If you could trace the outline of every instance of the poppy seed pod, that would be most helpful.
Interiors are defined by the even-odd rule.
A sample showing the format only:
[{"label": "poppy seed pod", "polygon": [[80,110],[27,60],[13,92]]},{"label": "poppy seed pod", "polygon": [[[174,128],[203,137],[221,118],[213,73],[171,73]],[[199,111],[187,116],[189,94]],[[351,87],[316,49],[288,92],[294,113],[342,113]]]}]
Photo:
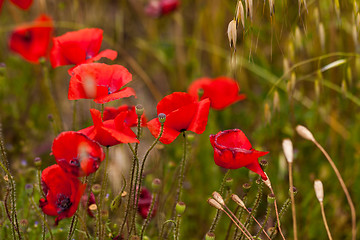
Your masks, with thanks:
[{"label": "poppy seed pod", "polygon": [[187,205],[183,202],[178,202],[176,205],[175,209],[177,214],[181,215],[185,212],[186,206]]}]

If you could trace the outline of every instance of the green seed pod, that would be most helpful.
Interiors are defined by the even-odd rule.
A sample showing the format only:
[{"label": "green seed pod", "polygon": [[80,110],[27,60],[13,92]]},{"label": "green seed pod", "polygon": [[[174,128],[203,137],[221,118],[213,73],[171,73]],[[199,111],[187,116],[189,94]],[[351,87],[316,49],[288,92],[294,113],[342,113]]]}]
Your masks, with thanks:
[{"label": "green seed pod", "polygon": [[227,188],[231,188],[233,184],[233,178],[227,178],[225,181],[225,185]]},{"label": "green seed pod", "polygon": [[251,187],[251,184],[247,183],[244,183],[242,186],[244,193],[246,193],[246,194],[250,191]]},{"label": "green seed pod", "polygon": [[98,184],[94,184],[91,189],[92,189],[92,193],[93,192],[95,196],[99,194],[101,190],[101,186]]},{"label": "green seed pod", "polygon": [[161,186],[161,180],[157,178],[155,178],[152,182],[152,190],[155,192],[159,191],[159,190]]},{"label": "green seed pod", "polygon": [[180,215],[181,215],[185,212],[186,206],[184,202],[178,202],[176,205],[176,213]]},{"label": "green seed pod", "polygon": [[139,117],[143,114],[144,110],[144,108],[141,104],[137,104],[139,105],[136,105],[135,110],[138,117]]},{"label": "green seed pod", "polygon": [[212,232],[208,232],[205,237],[205,240],[214,240],[215,238],[215,234]]},{"label": "green seed pod", "polygon": [[34,163],[37,168],[40,168],[42,163],[42,161],[40,157],[36,157],[34,160]]},{"label": "green seed pod", "polygon": [[267,200],[268,204],[274,204],[275,198],[276,197],[272,194],[270,194],[267,196]]},{"label": "green seed pod", "polygon": [[162,113],[161,112],[158,116],[159,122],[163,124],[164,122],[165,124],[166,118],[166,114]]}]

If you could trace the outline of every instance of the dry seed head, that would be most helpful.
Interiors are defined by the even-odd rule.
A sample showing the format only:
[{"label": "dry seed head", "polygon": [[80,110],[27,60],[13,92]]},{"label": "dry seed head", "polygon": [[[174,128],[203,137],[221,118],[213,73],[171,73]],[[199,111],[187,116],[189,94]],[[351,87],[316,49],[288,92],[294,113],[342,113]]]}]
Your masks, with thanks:
[{"label": "dry seed head", "polygon": [[320,180],[315,180],[314,183],[314,187],[317,199],[320,201],[318,202],[322,202],[324,198],[323,184],[322,183]]},{"label": "dry seed head", "polygon": [[357,29],[355,24],[353,24],[352,27],[352,35],[355,47],[356,46],[358,45],[358,34]]},{"label": "dry seed head", "polygon": [[313,11],[313,13],[316,25],[318,26],[320,21],[320,19],[319,10],[316,6]]},{"label": "dry seed head", "polygon": [[359,9],[358,6],[357,1],[355,0],[353,2],[353,7],[354,13],[357,13]]},{"label": "dry seed head", "polygon": [[347,91],[347,86],[346,81],[347,80],[343,79],[341,85],[341,90],[343,95],[345,96]]},{"label": "dry seed head", "polygon": [[350,66],[348,66],[347,69],[347,74],[346,72],[347,78],[347,79],[349,83],[350,87],[352,84],[352,79],[353,79],[352,75],[352,71]]},{"label": "dry seed head", "polygon": [[229,23],[227,32],[230,46],[230,48],[234,48],[235,50],[237,39],[237,35],[236,22],[235,20],[231,20],[233,21],[229,21],[231,22]]},{"label": "dry seed head", "polygon": [[296,128],[297,133],[302,137],[307,140],[315,142],[315,139],[312,133],[305,127],[301,125],[298,125]]},{"label": "dry seed head", "polygon": [[341,13],[340,8],[339,0],[334,0],[334,5],[336,14],[339,19],[340,17],[340,11]]},{"label": "dry seed head", "polygon": [[284,77],[288,77],[289,76],[290,66],[289,62],[287,58],[284,58],[283,61],[283,71]]},{"label": "dry seed head", "polygon": [[295,54],[294,45],[292,41],[289,41],[288,46],[288,55],[290,59],[290,60],[294,62],[295,56]]},{"label": "dry seed head", "polygon": [[240,198],[238,195],[234,194],[232,194],[231,197],[232,200],[240,206],[245,209],[246,209],[246,207],[244,203]]},{"label": "dry seed head", "polygon": [[360,26],[360,13],[357,13],[356,16],[355,20],[355,24],[356,26]]},{"label": "dry seed head", "polygon": [[215,191],[215,192],[212,193],[213,198],[219,203],[222,205],[225,205],[225,203],[222,197],[219,193]]},{"label": "dry seed head", "polygon": [[284,139],[282,143],[283,150],[286,158],[289,163],[292,163],[293,161],[293,145],[290,139]]},{"label": "dry seed head", "polygon": [[274,4],[275,0],[269,0],[269,5],[270,13],[270,17],[272,17],[275,12],[275,2]]},{"label": "dry seed head", "polygon": [[280,111],[280,102],[279,95],[278,91],[276,91],[274,92],[273,101],[273,106],[275,111]]},{"label": "dry seed head", "polygon": [[319,33],[319,36],[321,48],[324,52],[325,48],[325,32],[323,23],[321,23],[323,22],[319,23],[318,29]]},{"label": "dry seed head", "polygon": [[295,29],[295,45],[297,49],[302,49],[302,35],[299,27],[297,26]]},{"label": "dry seed head", "polygon": [[215,199],[209,198],[207,201],[209,205],[210,205],[220,210],[224,211],[224,210],[220,204],[221,203],[218,203]]},{"label": "dry seed head", "polygon": [[271,119],[271,114],[270,107],[268,103],[265,103],[264,108],[264,113],[265,121],[268,123],[270,123]]},{"label": "dry seed head", "polygon": [[246,0],[248,3],[248,12],[251,22],[253,21],[253,0]]},{"label": "dry seed head", "polygon": [[235,15],[236,19],[236,23],[239,24],[240,20],[244,29],[245,27],[245,17],[244,8],[241,0],[239,0],[237,4],[236,13]]},{"label": "dry seed head", "polygon": [[319,99],[320,95],[320,86],[319,79],[315,79],[314,84],[316,98]]}]

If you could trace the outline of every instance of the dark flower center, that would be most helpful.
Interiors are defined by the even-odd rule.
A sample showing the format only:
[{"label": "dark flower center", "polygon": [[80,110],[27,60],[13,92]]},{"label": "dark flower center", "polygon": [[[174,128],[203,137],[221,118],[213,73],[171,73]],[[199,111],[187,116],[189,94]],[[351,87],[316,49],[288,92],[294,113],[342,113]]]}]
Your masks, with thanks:
[{"label": "dark flower center", "polygon": [[70,160],[69,163],[74,166],[79,167],[80,167],[80,163],[78,158],[74,158]]},{"label": "dark flower center", "polygon": [[30,31],[26,31],[22,38],[24,41],[30,43],[32,40],[32,33]]},{"label": "dark flower center", "polygon": [[58,199],[57,197],[56,205],[58,208],[58,214],[59,214],[65,211],[71,207],[72,203],[73,202],[71,202],[69,197],[63,194],[58,194]]}]

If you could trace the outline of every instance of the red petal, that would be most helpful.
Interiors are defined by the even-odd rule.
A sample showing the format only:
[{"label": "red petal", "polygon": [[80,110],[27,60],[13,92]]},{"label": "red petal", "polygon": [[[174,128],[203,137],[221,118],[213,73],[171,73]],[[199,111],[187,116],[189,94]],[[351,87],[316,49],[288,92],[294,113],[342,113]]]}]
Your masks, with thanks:
[{"label": "red petal", "polygon": [[117,52],[113,50],[107,49],[103,51],[102,51],[94,57],[87,60],[88,64],[90,62],[94,62],[100,60],[102,58],[107,58],[111,60],[112,60],[116,59],[117,55]]},{"label": "red petal", "polygon": [[165,97],[158,103],[157,108],[157,112],[158,114],[163,113],[167,115],[173,111],[178,109],[189,104],[194,103],[196,102],[194,97],[193,97],[187,93],[181,92],[175,92]]},{"label": "red petal", "polygon": [[20,8],[24,9],[25,10],[29,9],[33,1],[34,0],[11,0],[12,4],[13,3]]},{"label": "red petal", "polygon": [[99,97],[93,100],[97,103],[102,104],[115,100],[122,98],[133,96],[137,97],[136,96],[135,90],[129,87],[126,87],[119,91],[105,96]]},{"label": "red petal", "polygon": [[[180,132],[175,130],[171,128],[165,128],[165,126],[161,137],[160,140],[163,144],[169,144],[175,140],[180,133]],[[160,130],[160,125],[161,127],[159,120],[156,118],[147,123],[147,127],[148,127],[152,135],[156,138],[159,136]]]},{"label": "red petal", "polygon": [[254,172],[258,174],[262,177],[263,180],[267,180],[267,178],[264,172],[257,161],[254,161],[254,162],[246,166],[245,167]]}]

